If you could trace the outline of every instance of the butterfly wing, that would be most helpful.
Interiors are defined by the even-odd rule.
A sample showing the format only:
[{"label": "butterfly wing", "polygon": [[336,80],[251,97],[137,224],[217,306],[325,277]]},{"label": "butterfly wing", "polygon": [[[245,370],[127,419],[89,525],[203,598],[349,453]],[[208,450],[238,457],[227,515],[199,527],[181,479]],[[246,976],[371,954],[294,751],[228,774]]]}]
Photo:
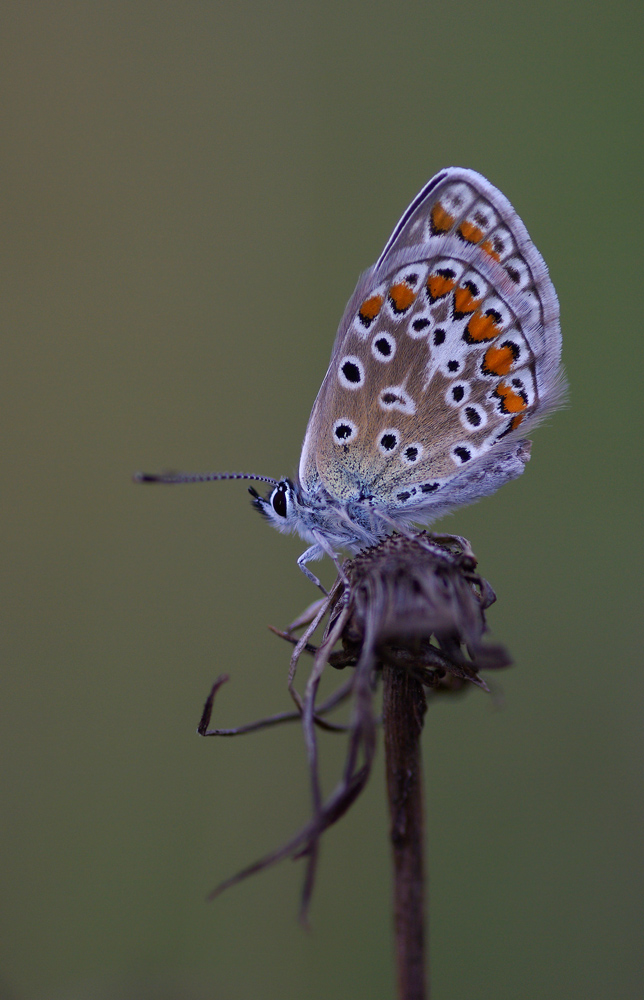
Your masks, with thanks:
[{"label": "butterfly wing", "polygon": [[457,504],[477,499],[522,472],[530,449],[521,435],[559,402],[563,389],[558,301],[545,264],[510,202],[482,176],[468,169],[448,168],[433,177],[405,212],[375,265],[362,276],[341,321],[327,373],[310,416],[300,463],[300,483],[311,494],[322,486],[341,502],[370,498],[394,514],[425,519]]}]

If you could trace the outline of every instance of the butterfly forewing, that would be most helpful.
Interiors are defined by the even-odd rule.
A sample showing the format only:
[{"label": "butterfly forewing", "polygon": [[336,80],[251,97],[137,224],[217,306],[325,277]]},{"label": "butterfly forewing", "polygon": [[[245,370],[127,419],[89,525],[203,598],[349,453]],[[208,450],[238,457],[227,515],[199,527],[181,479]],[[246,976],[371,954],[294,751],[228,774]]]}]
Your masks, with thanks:
[{"label": "butterfly forewing", "polygon": [[489,466],[497,453],[556,401],[560,345],[557,299],[544,263],[508,200],[475,172],[453,168],[443,171],[426,186],[401,219],[377,264],[362,277],[340,324],[329,368],[309,421],[300,467],[300,480],[307,491],[321,485],[342,501],[371,498],[389,508],[435,504],[464,469]]}]

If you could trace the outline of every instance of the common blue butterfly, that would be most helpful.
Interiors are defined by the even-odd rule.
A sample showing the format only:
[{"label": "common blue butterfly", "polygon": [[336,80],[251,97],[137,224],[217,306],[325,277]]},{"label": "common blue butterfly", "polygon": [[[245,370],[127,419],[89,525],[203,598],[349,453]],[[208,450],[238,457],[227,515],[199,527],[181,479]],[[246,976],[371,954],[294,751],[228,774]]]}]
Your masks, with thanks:
[{"label": "common blue butterfly", "polygon": [[456,506],[473,503],[523,473],[532,445],[524,435],[560,402],[566,385],[562,371],[558,300],[546,266],[520,218],[504,195],[474,170],[453,167],[442,170],[428,182],[401,217],[376,264],[363,273],[341,321],[332,352],[330,365],[314,404],[305,435],[297,479],[280,479],[237,473],[138,475],[138,480],[170,483],[252,478],[273,484],[266,498],[251,489],[253,504],[279,531],[296,532],[310,544],[297,564],[319,586],[307,563],[328,553],[337,564],[336,548],[357,551],[415,523],[427,525]]}]

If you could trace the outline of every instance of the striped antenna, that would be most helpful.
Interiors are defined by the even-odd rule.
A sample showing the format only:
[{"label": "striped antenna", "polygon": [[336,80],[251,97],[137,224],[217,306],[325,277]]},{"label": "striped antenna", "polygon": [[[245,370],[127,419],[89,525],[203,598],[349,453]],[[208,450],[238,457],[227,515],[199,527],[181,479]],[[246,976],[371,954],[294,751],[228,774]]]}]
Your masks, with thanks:
[{"label": "striped antenna", "polygon": [[278,486],[278,481],[270,477],[244,473],[194,473],[168,472],[159,474],[136,473],[133,477],[134,482],[143,483],[161,483],[165,484],[196,483],[223,480],[254,480],[266,482]]}]

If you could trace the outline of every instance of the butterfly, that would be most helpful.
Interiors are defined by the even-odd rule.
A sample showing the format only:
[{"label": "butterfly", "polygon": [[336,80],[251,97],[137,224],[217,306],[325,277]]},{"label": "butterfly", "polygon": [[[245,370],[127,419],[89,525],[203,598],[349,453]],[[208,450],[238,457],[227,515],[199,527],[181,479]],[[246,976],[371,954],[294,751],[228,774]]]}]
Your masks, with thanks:
[{"label": "butterfly", "polygon": [[297,564],[317,586],[321,584],[306,564],[327,554],[338,564],[337,548],[354,553],[414,524],[427,525],[454,508],[485,497],[524,471],[532,445],[524,435],[561,402],[566,387],[562,367],[558,300],[546,266],[517,213],[505,196],[478,172],[453,166],[440,171],[427,183],[403,214],[376,263],[362,275],[341,319],[327,371],[308,422],[296,479],[280,479],[241,473],[138,475],[137,480],[170,483],[250,478],[272,484],[265,498],[251,488],[252,504],[280,532],[296,532],[309,544]]}]

